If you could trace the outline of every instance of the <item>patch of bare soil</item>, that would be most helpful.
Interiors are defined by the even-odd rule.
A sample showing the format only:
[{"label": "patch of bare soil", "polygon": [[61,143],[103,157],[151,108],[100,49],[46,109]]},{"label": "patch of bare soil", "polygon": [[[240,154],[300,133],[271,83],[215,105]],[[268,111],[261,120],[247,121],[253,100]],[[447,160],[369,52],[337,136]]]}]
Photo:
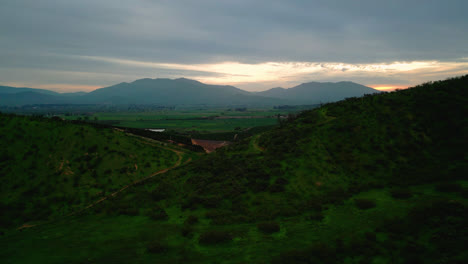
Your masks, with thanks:
[{"label": "patch of bare soil", "polygon": [[218,148],[229,145],[232,142],[226,141],[222,141],[206,140],[196,139],[192,139],[192,144],[197,145],[198,145],[204,148],[207,153],[213,152],[214,151]]}]

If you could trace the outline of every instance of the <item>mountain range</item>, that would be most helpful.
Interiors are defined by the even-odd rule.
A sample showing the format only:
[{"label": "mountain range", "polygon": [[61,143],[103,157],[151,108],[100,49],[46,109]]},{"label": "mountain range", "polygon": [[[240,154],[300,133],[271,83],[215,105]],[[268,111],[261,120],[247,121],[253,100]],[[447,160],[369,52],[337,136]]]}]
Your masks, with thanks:
[{"label": "mountain range", "polygon": [[0,86],[0,105],[13,106],[18,106],[32,104],[146,104],[169,105],[274,105],[287,104],[291,105],[324,103],[337,101],[349,97],[360,96],[378,92],[377,90],[352,82],[323,83],[317,82],[304,83],[288,89],[282,88],[275,88],[261,92],[249,92],[232,86],[222,85],[210,85],[186,78],[172,79],[165,79],[161,78],[155,79],[145,78],[129,83],[125,82],[86,93],[81,92],[75,93],[59,93],[43,89],[23,88]]}]

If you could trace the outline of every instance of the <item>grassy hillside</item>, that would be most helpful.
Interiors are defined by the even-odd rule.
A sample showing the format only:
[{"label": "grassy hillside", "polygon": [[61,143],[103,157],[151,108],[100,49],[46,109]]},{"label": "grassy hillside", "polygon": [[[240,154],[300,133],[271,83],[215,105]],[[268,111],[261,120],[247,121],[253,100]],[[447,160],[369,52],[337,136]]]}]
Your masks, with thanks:
[{"label": "grassy hillside", "polygon": [[22,224],[27,221],[42,220],[62,216],[77,210],[90,203],[133,182],[159,170],[173,166],[179,158],[175,152],[161,146],[153,146],[137,137],[130,137],[119,131],[108,129],[100,129],[87,125],[76,125],[59,120],[9,115],[0,115],[0,147],[2,151],[0,155],[0,173],[2,183],[0,187],[1,224],[3,228]]},{"label": "grassy hillside", "polygon": [[[0,240],[0,256],[8,262],[21,263],[241,263],[466,263],[468,259],[465,246],[468,242],[468,180],[465,173],[468,169],[468,93],[468,76],[422,85],[408,90],[349,99],[304,112],[273,130],[248,138],[181,168],[175,169],[100,204],[87,213],[52,224],[21,231],[8,231]],[[118,208],[127,208],[136,213],[129,215]],[[19,254],[19,248],[28,254]]]}]

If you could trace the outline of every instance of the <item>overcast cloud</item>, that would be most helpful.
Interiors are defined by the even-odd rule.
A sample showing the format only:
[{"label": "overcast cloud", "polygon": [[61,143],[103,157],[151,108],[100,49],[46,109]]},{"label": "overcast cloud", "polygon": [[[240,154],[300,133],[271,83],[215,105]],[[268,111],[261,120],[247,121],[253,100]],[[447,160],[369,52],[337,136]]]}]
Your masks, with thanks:
[{"label": "overcast cloud", "polygon": [[213,83],[232,84],[248,90],[262,90],[279,85],[289,87],[306,81],[336,81],[349,80],[372,86],[406,86],[468,73],[468,20],[466,13],[468,2],[463,0],[434,1],[430,0],[383,1],[315,0],[238,0],[234,1],[212,0],[127,0],[1,0],[0,5],[0,84],[49,88],[65,91],[87,90],[146,77],[185,77]]}]

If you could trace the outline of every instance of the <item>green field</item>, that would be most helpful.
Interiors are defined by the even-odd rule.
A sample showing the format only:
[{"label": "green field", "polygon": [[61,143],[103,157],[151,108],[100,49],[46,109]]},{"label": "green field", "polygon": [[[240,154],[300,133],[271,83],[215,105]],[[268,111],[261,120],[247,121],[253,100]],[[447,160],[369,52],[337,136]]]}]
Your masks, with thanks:
[{"label": "green field", "polygon": [[260,126],[268,126],[278,124],[278,114],[285,116],[290,113],[295,113],[307,108],[299,107],[289,111],[273,109],[248,109],[244,111],[236,111],[232,109],[218,109],[214,108],[200,109],[167,110],[144,112],[105,112],[89,113],[86,115],[60,115],[65,119],[70,120],[85,119],[94,122],[109,124],[122,127],[143,128],[162,128],[184,133],[192,131],[203,133],[230,132]]}]

